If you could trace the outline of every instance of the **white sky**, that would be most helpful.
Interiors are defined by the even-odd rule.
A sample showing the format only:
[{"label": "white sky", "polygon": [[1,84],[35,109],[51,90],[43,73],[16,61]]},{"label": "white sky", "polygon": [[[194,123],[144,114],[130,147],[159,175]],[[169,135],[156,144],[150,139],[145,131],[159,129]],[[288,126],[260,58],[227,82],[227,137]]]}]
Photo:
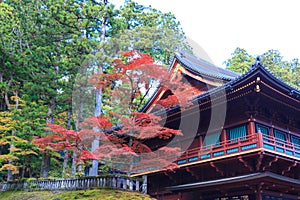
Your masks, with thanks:
[{"label": "white sky", "polygon": [[[224,61],[229,58],[236,47],[244,48],[250,54],[255,55],[259,55],[271,49],[279,50],[286,60],[290,60],[294,58],[300,58],[300,0],[182,0],[134,0],[143,5],[151,6],[165,12],[172,12],[180,23],[187,36],[206,52],[197,54],[198,56],[206,58],[205,53],[209,56],[210,60],[220,67]],[[123,3],[125,0],[110,0],[112,4]]]}]

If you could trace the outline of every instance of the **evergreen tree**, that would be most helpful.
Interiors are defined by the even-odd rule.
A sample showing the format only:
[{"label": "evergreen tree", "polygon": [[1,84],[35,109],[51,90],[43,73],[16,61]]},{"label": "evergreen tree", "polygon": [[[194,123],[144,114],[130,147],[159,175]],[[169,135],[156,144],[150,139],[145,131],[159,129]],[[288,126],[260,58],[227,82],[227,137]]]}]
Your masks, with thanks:
[{"label": "evergreen tree", "polygon": [[[264,67],[265,67],[277,77],[288,84],[296,88],[300,89],[299,79],[300,75],[300,67],[299,60],[295,59],[288,61],[283,60],[283,56],[281,54],[278,50],[270,50],[259,56]],[[229,59],[225,61],[227,69],[240,73],[244,73],[248,71],[255,60],[255,56],[248,54],[245,49],[240,48],[236,48]]]}]

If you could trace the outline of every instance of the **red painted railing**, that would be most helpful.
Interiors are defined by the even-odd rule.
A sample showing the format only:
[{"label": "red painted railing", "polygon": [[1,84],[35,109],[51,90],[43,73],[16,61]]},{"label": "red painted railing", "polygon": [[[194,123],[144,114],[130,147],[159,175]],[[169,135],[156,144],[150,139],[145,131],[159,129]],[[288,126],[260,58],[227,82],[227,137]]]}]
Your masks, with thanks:
[{"label": "red painted railing", "polygon": [[203,160],[209,160],[213,158],[228,156],[234,156],[237,154],[244,152],[248,152],[255,149],[262,148],[270,150],[276,153],[280,153],[295,157],[295,158],[300,159],[300,146],[295,144],[290,143],[286,141],[275,138],[271,136],[265,135],[259,132],[260,133],[256,133],[242,137],[231,140],[222,141],[222,142],[211,145],[187,150],[186,152],[181,155],[179,159],[175,162],[180,165],[184,164],[191,163]]},{"label": "red painted railing", "polygon": [[268,149],[273,151],[276,152],[282,153],[287,155],[292,156],[298,159],[300,159],[300,145],[294,144],[287,141],[283,140],[270,136],[262,134],[262,148]]}]

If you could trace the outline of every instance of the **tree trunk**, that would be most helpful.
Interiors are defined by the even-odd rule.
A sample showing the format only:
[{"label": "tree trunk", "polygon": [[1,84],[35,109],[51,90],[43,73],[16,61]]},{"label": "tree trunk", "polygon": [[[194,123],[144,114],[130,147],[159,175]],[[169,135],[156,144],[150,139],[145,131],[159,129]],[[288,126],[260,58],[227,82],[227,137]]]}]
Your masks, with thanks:
[{"label": "tree trunk", "polygon": [[[43,152],[42,155],[42,161],[41,166],[40,177],[45,178],[47,178],[49,176],[50,168],[51,154],[50,156],[48,152]],[[50,102],[48,106],[48,109],[46,123],[49,124],[54,124],[54,121],[53,112],[55,108],[55,97],[53,97]]]},{"label": "tree trunk", "polygon": [[[42,155],[42,160],[40,176],[44,178],[46,178],[49,176],[50,168],[51,155],[46,152],[45,151]],[[56,107],[56,94],[52,96],[50,96],[48,107],[47,117],[46,122],[48,124],[54,124],[54,114]],[[59,66],[54,66],[55,78],[53,79],[53,83],[54,87],[56,87],[58,79],[57,74],[58,76],[59,70]]]},{"label": "tree trunk", "polygon": [[26,167],[27,166],[23,165],[22,170],[21,178],[24,178],[25,174]]},{"label": "tree trunk", "polygon": [[[95,116],[99,116],[101,115],[102,103],[102,91],[103,90],[100,89],[96,90],[96,97],[95,112]],[[98,174],[98,167],[99,163],[98,160],[94,160],[93,159],[91,168],[89,170],[89,176],[97,176]],[[100,141],[98,137],[92,142],[92,144],[91,151],[94,152],[100,145]],[[97,130],[98,132],[97,128],[94,128],[96,132]]]},{"label": "tree trunk", "polygon": [[69,156],[69,151],[66,149],[64,149],[64,159],[62,172],[62,176],[65,176],[66,174],[66,170],[68,166]]},{"label": "tree trunk", "polygon": [[73,177],[75,177],[76,171],[76,161],[77,155],[76,150],[73,151],[72,160],[71,175]]},{"label": "tree trunk", "polygon": [[[98,174],[98,160],[93,160],[92,162],[92,166],[89,170],[89,176],[97,176]],[[99,138],[97,138],[92,142],[92,146],[91,151],[93,152],[99,147],[100,143]]]},{"label": "tree trunk", "polygon": [[43,152],[42,155],[42,161],[41,168],[40,177],[45,178],[47,178],[49,175],[50,167],[50,163],[51,157],[47,152]]},{"label": "tree trunk", "polygon": [[[101,88],[96,90],[96,98],[95,109],[95,113],[94,111],[95,116],[99,116],[101,115],[102,105],[102,90]],[[98,164],[99,166],[98,160],[93,160],[92,165],[92,166],[89,171],[89,176],[97,176],[98,174]],[[105,40],[106,28],[106,16],[103,16],[102,19],[102,23],[101,32],[100,41],[102,44]],[[92,152],[96,150],[99,146],[100,144],[100,142],[99,138],[97,138],[92,142],[92,146],[91,150]],[[108,2],[107,0],[103,0],[104,8],[107,6]],[[103,67],[101,66],[99,66],[99,71],[100,73],[103,72]],[[101,51],[103,51],[102,49]]]},{"label": "tree trunk", "polygon": [[[7,174],[7,182],[12,181],[13,181],[13,175],[10,169],[9,171],[8,169]],[[10,164],[13,162],[9,161],[9,165]]]},{"label": "tree trunk", "polygon": [[[66,170],[68,166],[69,157],[69,153],[68,149],[64,149],[64,159],[62,173],[63,176],[66,175]],[[72,102],[70,102],[69,105],[67,119],[67,128],[69,131],[71,127],[71,123],[72,107]],[[71,95],[72,97],[72,93],[71,91]],[[73,84],[72,85],[73,87]]]}]

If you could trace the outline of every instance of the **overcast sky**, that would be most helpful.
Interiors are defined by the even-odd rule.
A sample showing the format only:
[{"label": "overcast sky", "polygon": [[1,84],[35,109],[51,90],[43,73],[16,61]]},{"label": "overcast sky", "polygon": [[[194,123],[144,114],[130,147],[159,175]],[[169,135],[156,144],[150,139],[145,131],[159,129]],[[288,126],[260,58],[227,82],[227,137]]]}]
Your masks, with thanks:
[{"label": "overcast sky", "polygon": [[[271,49],[279,50],[286,60],[290,60],[294,58],[300,58],[300,0],[136,0],[139,4],[149,5],[165,12],[172,12],[181,23],[181,25],[186,34],[195,43],[197,55],[208,59],[220,67],[237,46],[243,48],[249,53],[253,55],[259,55]],[[122,0],[111,0],[112,3],[125,2]],[[205,54],[209,55],[209,59]]]}]

